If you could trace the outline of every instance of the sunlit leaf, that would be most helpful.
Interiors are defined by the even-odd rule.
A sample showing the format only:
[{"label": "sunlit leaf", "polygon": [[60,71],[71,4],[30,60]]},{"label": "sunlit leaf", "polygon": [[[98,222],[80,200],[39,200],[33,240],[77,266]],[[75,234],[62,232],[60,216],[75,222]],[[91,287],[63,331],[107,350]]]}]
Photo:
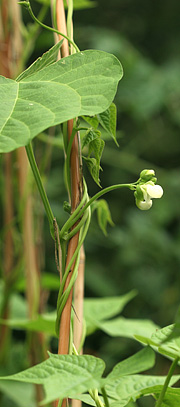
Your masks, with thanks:
[{"label": "sunlit leaf", "polygon": [[[105,387],[108,395],[116,400],[121,403],[120,406],[126,406],[130,400],[135,400],[139,398],[144,394],[150,394],[155,393],[158,385],[163,385],[166,378],[166,376],[161,376],[139,375],[128,375],[126,376],[121,376],[108,384]],[[179,378],[178,374],[177,376],[173,376],[170,382],[170,385],[173,385]],[[118,404],[116,402],[111,404],[112,407],[114,407]]]},{"label": "sunlit leaf", "polygon": [[12,400],[19,407],[24,407],[24,400],[26,400],[26,407],[36,407],[37,404],[35,398],[35,390],[34,386],[28,383],[27,383],[22,386],[22,384],[17,382],[7,381],[0,381],[0,391],[8,396],[8,398]]},{"label": "sunlit leaf", "polygon": [[56,355],[50,354],[50,357],[45,361],[22,372],[10,376],[0,377],[0,380],[10,380],[43,385],[46,393],[45,402],[50,402],[56,399],[69,397],[70,394],[74,399],[77,394],[78,395],[92,388],[99,388],[103,381],[102,376],[105,366],[104,362],[100,359],[87,355],[80,356],[68,355]]},{"label": "sunlit leaf", "polygon": [[148,335],[147,333],[141,336],[142,335],[135,335],[136,339],[143,343],[154,347],[157,348],[158,352],[159,352],[166,356],[173,358],[180,357],[180,349],[179,345],[176,340],[176,338],[169,340],[173,331],[174,325],[170,325],[161,329],[157,329],[152,335]]},{"label": "sunlit leaf", "polygon": [[134,338],[135,335],[146,335],[148,332],[150,336],[158,327],[153,322],[149,320],[131,319],[126,319],[122,317],[121,317],[108,321],[104,321],[99,323],[99,328],[105,332],[109,335],[114,337],[119,336],[125,337]]},{"label": "sunlit leaf", "polygon": [[127,303],[133,299],[136,295],[137,294],[135,290],[132,291],[122,296],[116,297],[95,298],[91,298],[85,299],[84,304],[84,317],[86,321],[87,329],[87,333],[89,334],[93,332],[98,327],[100,322],[108,319],[111,318],[121,312]]},{"label": "sunlit leaf", "polygon": [[121,376],[130,375],[142,372],[153,367],[155,362],[155,354],[153,350],[149,347],[147,347],[130,357],[117,364],[113,369],[111,373],[107,376],[106,380],[115,380]]},{"label": "sunlit leaf", "polygon": [[83,51],[70,56],[59,61],[18,82],[0,76],[0,90],[1,94],[0,107],[0,152],[7,152],[22,146],[26,145],[39,133],[48,127],[53,126],[78,116],[87,114],[92,115],[99,113],[107,109],[115,95],[117,84],[122,76],[122,69],[118,60],[112,55],[99,51]]}]

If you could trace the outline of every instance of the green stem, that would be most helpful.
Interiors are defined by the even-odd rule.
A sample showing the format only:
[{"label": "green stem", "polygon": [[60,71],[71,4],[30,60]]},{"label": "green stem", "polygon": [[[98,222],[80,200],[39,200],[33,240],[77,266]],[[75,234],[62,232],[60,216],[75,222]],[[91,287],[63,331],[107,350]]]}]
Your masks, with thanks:
[{"label": "green stem", "polygon": [[68,144],[67,145],[67,150],[66,155],[67,153],[65,164],[66,177],[69,190],[69,191],[71,190],[70,167],[70,163],[71,151],[74,138],[76,134],[76,130],[75,132],[73,128]]},{"label": "green stem", "polygon": [[31,16],[35,22],[36,22],[42,27],[52,32],[54,32],[68,40],[69,43],[74,47],[77,52],[79,52],[79,49],[75,43],[67,36],[56,29],[48,26],[43,23],[37,19],[32,10],[31,5],[29,1],[21,1],[17,4],[23,5],[27,8]]},{"label": "green stem", "polygon": [[74,1],[70,0],[68,2],[68,7],[67,22],[67,29],[68,37],[71,38],[72,38],[72,24],[73,8],[73,2]]},{"label": "green stem", "polygon": [[[80,253],[80,249],[82,245],[87,234],[90,222],[91,216],[90,208],[89,208],[87,221],[86,222],[84,226],[83,231],[81,228],[80,234],[79,241],[76,249],[65,271],[58,295],[57,306],[56,330],[57,336],[59,332],[59,326],[60,322],[61,314],[65,305],[70,292],[72,287],[74,284],[76,278],[79,262]],[[63,291],[68,274],[74,262],[75,260],[75,264],[72,277],[68,286],[68,287],[64,293]]]},{"label": "green stem", "polygon": [[[23,72],[21,71],[24,70],[24,67],[33,49],[35,43],[36,37],[40,28],[39,25],[33,24],[28,30],[27,35],[25,39],[26,43],[26,46],[24,47],[21,59],[21,69],[19,69],[19,72]],[[44,5],[41,9],[39,13],[38,18],[39,21],[43,21],[48,9],[48,6]]]},{"label": "green stem", "polygon": [[43,185],[42,182],[41,178],[35,159],[32,147],[32,146],[31,142],[30,144],[26,146],[26,151],[28,158],[34,177],[40,194],[49,222],[50,226],[51,234],[54,235],[54,231],[53,224],[54,216],[49,202]]},{"label": "green stem", "polygon": [[91,389],[93,390],[89,390],[89,394],[94,401],[95,401],[96,407],[104,407],[104,404],[99,397],[98,392],[98,390],[96,389]]},{"label": "green stem", "polygon": [[109,401],[107,396],[106,391],[104,387],[102,387],[101,390],[103,397],[105,405],[105,407],[111,407],[109,405]]},{"label": "green stem", "polygon": [[174,359],[173,363],[172,363],[167,376],[161,392],[157,401],[156,406],[156,407],[160,407],[163,401],[166,391],[168,387],[168,385],[172,376],[176,366],[177,366],[179,359],[179,357],[175,358],[177,359]]},{"label": "green stem", "polygon": [[[63,235],[70,229],[71,225],[75,224],[74,223],[73,220],[77,215],[79,213],[80,209],[85,203],[87,199],[87,188],[85,182],[84,185],[84,192],[83,197],[79,205],[78,206],[67,221],[62,228],[60,232],[60,238],[63,238]],[[79,220],[79,217],[78,218]]]},{"label": "green stem", "polygon": [[78,232],[85,222],[87,218],[88,214],[89,213],[85,213],[81,219],[78,223],[76,227],[75,227],[68,233],[62,238],[67,241],[68,241]]},{"label": "green stem", "polygon": [[75,210],[71,216],[64,225],[60,232],[60,236],[63,237],[63,235],[67,230],[73,226],[73,224],[77,222],[79,218],[83,215],[86,209],[96,200],[106,193],[116,189],[125,188],[125,187],[133,190],[134,188],[135,183],[131,184],[119,184],[113,185],[104,189],[100,191],[96,194],[90,199],[86,203],[82,208],[82,209],[79,210],[79,207],[82,206],[82,201],[80,204],[76,210]]}]

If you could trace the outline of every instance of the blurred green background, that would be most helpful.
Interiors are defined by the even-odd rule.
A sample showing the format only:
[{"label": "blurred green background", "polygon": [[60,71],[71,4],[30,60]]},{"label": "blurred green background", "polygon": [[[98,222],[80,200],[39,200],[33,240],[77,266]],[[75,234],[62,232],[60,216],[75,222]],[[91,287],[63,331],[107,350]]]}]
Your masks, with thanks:
[{"label": "blurred green background", "polygon": [[[85,243],[86,261],[85,294],[89,297],[116,296],[124,294],[134,288],[138,291],[138,295],[127,305],[123,314],[126,318],[142,318],[151,319],[162,327],[173,322],[179,305],[180,283],[180,204],[180,45],[180,27],[179,22],[180,4],[178,0],[165,1],[139,0],[97,0],[97,6],[86,10],[75,10],[74,15],[74,38],[80,49],[98,49],[113,53],[121,61],[124,71],[124,76],[119,85],[115,102],[118,110],[117,133],[119,148],[111,140],[107,140],[102,159],[101,186],[105,187],[117,183],[124,183],[137,180],[142,169],[155,169],[158,182],[164,188],[164,197],[160,200],[154,200],[152,210],[142,213],[135,205],[133,194],[129,190],[112,192],[106,196],[115,226],[108,226],[108,235],[104,236],[101,230],[97,228],[97,219],[95,214]],[[140,348],[137,343],[127,339],[119,338],[110,339],[107,335],[97,332],[86,340],[85,351],[104,358],[108,365],[108,370],[116,363]],[[52,148],[51,170],[46,171],[46,189],[58,222],[61,226],[66,218],[62,206],[67,196],[62,175],[63,163],[63,150]],[[57,273],[54,258],[54,244],[49,233],[48,224],[45,220],[45,257],[44,272]],[[53,44],[53,36],[42,30],[36,41],[34,50],[29,59],[29,63],[39,56]],[[34,143],[37,158],[41,166],[46,146],[38,138]],[[99,190],[93,181],[84,165],[84,172],[91,196]],[[158,365],[154,373],[163,374],[167,372],[166,360],[158,359]],[[52,309],[56,306],[57,292],[52,291],[48,302]],[[40,7],[39,3],[34,0],[32,6],[36,16]],[[137,406],[150,406],[148,399],[142,402],[138,401]],[[27,12],[23,10],[24,21],[29,24],[30,18]],[[50,11],[45,23],[50,24]],[[37,215],[41,207],[36,206]]]},{"label": "blurred green background", "polygon": [[[143,213],[135,206],[133,194],[128,191],[115,191],[106,196],[115,226],[109,226],[107,238],[97,227],[97,219],[95,214],[85,243],[86,257],[86,271],[85,292],[87,296],[96,297],[124,294],[134,288],[138,290],[138,295],[125,309],[124,316],[134,318],[149,318],[161,326],[167,325],[173,322],[179,304],[180,232],[179,222],[180,214],[179,202],[180,198],[180,75],[180,28],[179,23],[180,3],[176,1],[162,1],[140,0],[135,2],[131,0],[99,0],[94,8],[74,11],[74,37],[80,49],[98,49],[113,53],[121,61],[124,71],[124,76],[119,85],[115,102],[118,110],[117,133],[119,149],[111,140],[107,140],[102,159],[101,186],[105,187],[111,184],[134,181],[139,177],[139,172],[145,168],[155,169],[158,180],[165,192],[162,200],[154,200],[152,210]],[[62,204],[67,197],[62,176],[63,160],[63,152],[54,148],[53,153],[52,165],[47,178],[47,192],[60,226],[66,217],[63,213]],[[40,31],[30,62],[53,44],[53,36],[47,31]],[[53,241],[50,237],[47,224],[46,243],[46,271],[55,272]],[[91,179],[84,164],[84,172],[91,196],[99,190]],[[98,333],[95,340],[98,351],[102,346],[109,347],[109,338],[104,338]],[[41,161],[43,142],[35,141],[37,155]],[[32,6],[37,16],[40,6],[37,1],[32,1]],[[113,347],[117,354],[117,347],[127,347],[118,339],[119,344]],[[30,21],[28,13],[23,9],[24,20]],[[51,295],[52,306],[56,305],[56,296]],[[47,24],[50,24],[50,12],[46,19]],[[93,340],[89,338],[88,348]]]}]

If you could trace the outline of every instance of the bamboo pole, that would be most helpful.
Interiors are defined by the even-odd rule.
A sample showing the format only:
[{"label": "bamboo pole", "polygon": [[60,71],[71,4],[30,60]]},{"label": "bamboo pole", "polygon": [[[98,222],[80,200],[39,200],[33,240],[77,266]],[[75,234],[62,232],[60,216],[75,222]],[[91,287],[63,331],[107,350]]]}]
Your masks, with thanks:
[{"label": "bamboo pole", "polygon": [[[82,178],[80,169],[79,154],[79,150],[78,135],[76,134],[73,141],[71,150],[70,163],[71,185],[71,207],[72,213],[80,203],[82,196]],[[58,354],[68,354],[69,348],[70,326],[71,318],[72,300],[73,292],[73,288],[72,288],[65,306],[61,315],[59,334]],[[63,0],[56,0],[56,6],[57,26],[59,31],[67,35],[66,21]],[[66,267],[67,267],[77,247],[79,239],[79,231],[70,240],[68,246],[67,256],[66,263]],[[69,54],[69,49],[67,40],[64,39],[62,48],[61,49],[61,57],[67,57]],[[64,290],[66,290],[70,282],[71,278],[74,268],[75,262],[74,262],[66,280]],[[69,120],[67,125],[68,129],[68,139],[70,139],[73,127],[73,120]],[[64,407],[68,404],[67,400],[62,400],[62,407]],[[58,406],[58,399],[55,403],[56,407]],[[61,36],[58,37],[61,39]]]}]

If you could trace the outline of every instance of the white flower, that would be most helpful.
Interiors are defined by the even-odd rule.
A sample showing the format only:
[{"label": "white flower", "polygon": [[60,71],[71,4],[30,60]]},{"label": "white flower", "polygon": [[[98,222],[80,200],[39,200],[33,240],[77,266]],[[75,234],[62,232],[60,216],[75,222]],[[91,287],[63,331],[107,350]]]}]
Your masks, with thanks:
[{"label": "white flower", "polygon": [[156,185],[152,182],[147,183],[139,186],[143,195],[144,200],[138,199],[136,197],[136,204],[139,209],[143,210],[147,210],[151,208],[152,204],[152,198],[161,198],[163,194],[163,190],[161,186],[160,185]]},{"label": "white flower", "polygon": [[163,188],[159,185],[155,185],[147,184],[146,189],[148,195],[152,198],[161,198],[163,194]]},{"label": "white flower", "polygon": [[151,208],[152,204],[152,200],[146,201],[144,201],[136,200],[136,204],[139,209],[142,210],[147,210]]}]

